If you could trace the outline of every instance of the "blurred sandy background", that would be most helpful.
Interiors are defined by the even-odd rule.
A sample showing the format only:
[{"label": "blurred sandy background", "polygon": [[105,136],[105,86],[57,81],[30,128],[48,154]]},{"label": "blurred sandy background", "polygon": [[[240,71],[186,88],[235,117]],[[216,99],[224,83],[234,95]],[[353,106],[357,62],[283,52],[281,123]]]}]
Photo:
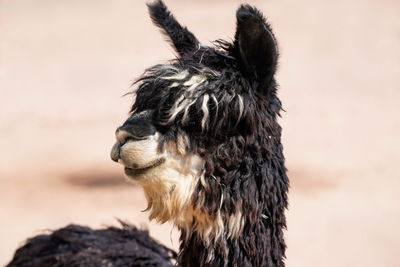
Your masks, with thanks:
[{"label": "blurred sandy background", "polygon": [[[108,1],[102,0],[35,0],[0,0],[0,189],[0,266],[9,261],[14,250],[26,237],[73,222],[96,227],[116,223],[116,218],[125,219],[137,225],[148,225],[152,236],[168,246],[178,248],[177,232],[168,225],[159,226],[147,221],[144,198],[140,189],[125,182],[120,167],[109,159],[109,151],[114,141],[114,130],[127,116],[131,98],[122,96],[145,68],[172,58],[172,50],[149,20],[144,2],[129,0]],[[282,116],[283,140],[291,184],[287,239],[287,266],[400,266],[400,111],[400,4],[399,0],[351,1],[342,0],[332,1],[308,0],[298,1],[271,0],[267,1],[249,1],[263,11],[273,26],[281,48],[281,57],[278,78],[281,84],[280,95],[287,112]],[[217,38],[233,38],[235,28],[235,12],[240,1],[188,1],[168,0],[167,4],[181,22],[187,25],[205,45]]]}]

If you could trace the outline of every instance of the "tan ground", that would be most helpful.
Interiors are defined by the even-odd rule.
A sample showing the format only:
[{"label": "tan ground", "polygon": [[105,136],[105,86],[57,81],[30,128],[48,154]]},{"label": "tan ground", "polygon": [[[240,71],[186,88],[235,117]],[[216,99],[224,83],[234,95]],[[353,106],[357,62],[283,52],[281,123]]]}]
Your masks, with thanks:
[{"label": "tan ground", "polygon": [[[171,49],[151,24],[143,1],[100,1],[0,0],[0,207],[0,265],[5,264],[22,240],[45,229],[63,226],[70,222],[97,226],[116,223],[115,217],[150,226],[151,234],[168,246],[177,247],[177,233],[168,225],[160,226],[147,222],[143,195],[139,189],[124,182],[121,168],[109,160],[108,153],[114,141],[114,130],[126,117],[131,98],[121,96],[129,90],[129,85],[145,68],[171,57]],[[291,183],[287,238],[287,266],[295,267],[324,266],[400,266],[398,254],[400,250],[400,111],[400,4],[399,0],[351,1],[328,1],[312,0],[298,1],[272,0],[268,1],[249,1],[263,10],[273,25],[281,48],[279,79],[281,85],[280,94],[286,111],[281,120],[284,131],[283,139]],[[205,44],[217,38],[232,38],[234,31],[234,13],[240,1],[171,1],[169,6],[183,23],[189,26]]]}]

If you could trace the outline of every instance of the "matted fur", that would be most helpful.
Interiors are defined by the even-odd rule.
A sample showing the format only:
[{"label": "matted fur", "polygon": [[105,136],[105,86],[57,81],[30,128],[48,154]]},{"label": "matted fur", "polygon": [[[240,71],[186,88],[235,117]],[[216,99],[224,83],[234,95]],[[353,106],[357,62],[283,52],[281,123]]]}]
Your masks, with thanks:
[{"label": "matted fur", "polygon": [[[184,196],[188,198],[180,202],[188,206],[180,207],[187,212],[187,227],[177,224],[182,231],[180,260],[186,264],[194,258],[199,259],[192,266],[223,266],[235,263],[241,266],[283,266],[285,247],[282,230],[285,226],[284,210],[287,204],[288,181],[280,142],[281,129],[276,120],[282,105],[276,95],[277,86],[273,76],[276,65],[277,47],[271,29],[260,12],[250,6],[242,6],[238,11],[238,27],[234,44],[219,40],[215,43],[216,47],[188,44],[185,53],[179,51],[180,57],[166,64],[158,65],[148,69],[135,85],[136,100],[132,108],[133,113],[149,110],[153,111],[152,122],[161,134],[160,147],[169,143],[177,143],[182,131],[189,141],[185,152],[197,154],[204,162],[204,173],[193,180],[196,184],[194,191]],[[260,37],[268,50],[260,52],[260,55],[270,56],[266,70],[257,62],[257,58],[250,54],[240,54],[247,50],[238,48],[248,40],[241,39],[242,34],[241,29],[246,30],[249,24],[254,33],[265,31],[266,35]],[[152,19],[168,33],[168,24],[159,23],[156,13],[158,9],[151,6]]]}]

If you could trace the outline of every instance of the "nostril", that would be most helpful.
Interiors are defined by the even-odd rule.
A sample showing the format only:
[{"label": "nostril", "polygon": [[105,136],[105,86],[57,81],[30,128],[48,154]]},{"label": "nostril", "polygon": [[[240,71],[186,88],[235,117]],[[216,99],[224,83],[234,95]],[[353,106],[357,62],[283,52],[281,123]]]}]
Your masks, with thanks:
[{"label": "nostril", "polygon": [[112,160],[116,162],[120,159],[120,148],[121,144],[118,142],[117,142],[113,145],[110,155]]}]

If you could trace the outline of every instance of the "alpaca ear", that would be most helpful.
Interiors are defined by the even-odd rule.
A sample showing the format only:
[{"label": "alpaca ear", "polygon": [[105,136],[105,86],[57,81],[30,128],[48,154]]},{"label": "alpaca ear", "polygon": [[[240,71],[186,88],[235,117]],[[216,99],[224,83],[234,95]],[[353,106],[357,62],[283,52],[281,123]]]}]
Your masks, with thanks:
[{"label": "alpaca ear", "polygon": [[170,40],[175,48],[179,55],[183,56],[182,55],[193,50],[197,48],[199,43],[195,36],[185,27],[182,27],[170,12],[167,8],[165,4],[160,0],[152,3],[151,4],[147,4],[151,18],[154,24],[157,25]]},{"label": "alpaca ear", "polygon": [[274,36],[270,27],[259,10],[248,5],[242,5],[237,11],[237,26],[234,43],[234,55],[238,61],[238,65],[241,71],[250,81],[253,88],[266,95],[270,83],[276,70],[278,54],[277,45]]}]

